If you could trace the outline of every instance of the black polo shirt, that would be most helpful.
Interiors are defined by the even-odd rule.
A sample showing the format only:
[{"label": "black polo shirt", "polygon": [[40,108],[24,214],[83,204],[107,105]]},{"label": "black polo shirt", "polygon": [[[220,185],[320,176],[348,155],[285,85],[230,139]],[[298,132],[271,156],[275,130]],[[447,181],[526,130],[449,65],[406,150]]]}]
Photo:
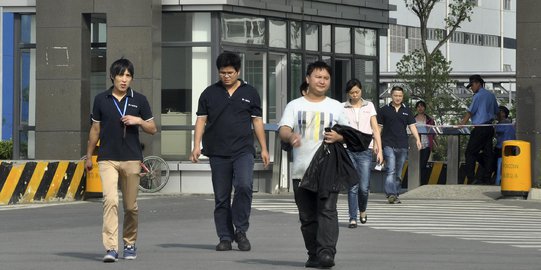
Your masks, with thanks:
[{"label": "black polo shirt", "polygon": [[391,103],[380,108],[377,115],[378,124],[383,126],[383,130],[381,135],[383,147],[388,146],[396,148],[408,148],[408,136],[406,128],[410,125],[416,123],[415,119],[410,109],[403,104],[402,105],[397,112],[394,107]]},{"label": "black polo shirt", "polygon": [[112,86],[111,88],[97,95],[94,100],[92,120],[100,123],[100,133],[99,135],[100,143],[98,151],[98,161],[105,160],[121,161],[136,160],[143,160],[142,151],[139,139],[139,125],[126,126],[126,135],[124,139],[124,126],[120,119],[122,114],[119,111],[123,112],[127,101],[126,111],[125,114],[137,116],[146,121],[153,119],[150,106],[145,96],[134,91],[130,88],[127,93],[118,104],[118,109],[115,103],[115,99],[112,94]]},{"label": "black polo shirt", "polygon": [[206,88],[200,96],[198,105],[197,116],[207,116],[207,120],[202,140],[203,147],[201,152],[207,156],[222,156],[229,157],[244,153],[251,153],[255,155],[254,142],[254,134],[252,128],[252,117],[262,117],[262,113],[260,96],[255,88],[243,81],[231,97],[220,81]]}]

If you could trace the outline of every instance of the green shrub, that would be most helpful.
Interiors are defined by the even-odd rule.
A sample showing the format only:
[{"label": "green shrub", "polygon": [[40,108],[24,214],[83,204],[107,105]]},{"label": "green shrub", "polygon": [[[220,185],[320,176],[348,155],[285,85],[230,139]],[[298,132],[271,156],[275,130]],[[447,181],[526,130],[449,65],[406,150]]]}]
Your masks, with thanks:
[{"label": "green shrub", "polygon": [[0,159],[4,160],[8,160],[12,158],[13,148],[13,141],[11,140],[7,140],[5,141],[0,141]]}]

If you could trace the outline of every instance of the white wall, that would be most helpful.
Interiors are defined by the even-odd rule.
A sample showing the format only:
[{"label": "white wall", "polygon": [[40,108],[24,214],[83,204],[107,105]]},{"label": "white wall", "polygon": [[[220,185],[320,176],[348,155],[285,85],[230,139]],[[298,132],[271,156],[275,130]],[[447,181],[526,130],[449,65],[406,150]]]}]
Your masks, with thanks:
[{"label": "white wall", "polygon": [[[512,72],[516,70],[516,49],[504,49],[496,47],[480,46],[452,43],[448,43],[449,52],[447,52],[447,46],[443,46],[441,50],[443,54],[448,56],[452,63],[453,72],[488,71],[493,72],[502,70],[504,64],[511,65]],[[505,10],[501,11],[503,0],[479,0],[479,6],[474,8],[471,18],[471,22],[464,22],[457,31],[500,36],[516,39],[516,2],[511,0],[512,4],[511,10]],[[389,3],[397,6],[397,10],[390,12],[390,17],[396,19],[398,25],[419,27],[419,22],[414,13],[405,7],[404,0],[389,0]],[[386,37],[380,37],[380,72],[392,72],[396,71],[396,64],[401,58],[403,54],[399,53],[388,53],[388,45],[389,39]],[[429,23],[429,28],[443,28],[444,24],[443,19],[447,12],[447,6],[450,0],[443,0],[435,5],[430,18]],[[429,48],[436,45],[436,41],[428,41]]]}]

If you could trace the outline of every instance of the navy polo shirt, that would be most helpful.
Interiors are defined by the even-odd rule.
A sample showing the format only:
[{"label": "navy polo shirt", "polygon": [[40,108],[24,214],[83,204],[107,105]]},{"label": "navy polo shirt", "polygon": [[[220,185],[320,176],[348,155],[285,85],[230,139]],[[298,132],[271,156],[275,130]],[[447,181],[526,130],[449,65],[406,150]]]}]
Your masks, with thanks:
[{"label": "navy polo shirt", "polygon": [[[126,134],[124,138],[124,124],[120,121],[121,115],[119,111],[123,112],[126,105],[125,114],[137,116],[146,121],[153,119],[150,106],[145,96],[134,91],[130,88],[125,96],[119,101],[114,98],[111,88],[97,95],[94,100],[92,120],[100,123],[100,133],[99,135],[100,143],[98,151],[98,161],[107,160],[119,161],[138,160],[143,160],[142,151],[139,139],[139,125],[134,125],[126,126]],[[115,100],[118,104],[118,109],[115,104]]]},{"label": "navy polo shirt", "polygon": [[254,136],[252,128],[252,117],[262,117],[262,113],[260,96],[255,88],[243,81],[231,97],[223,85],[220,81],[206,88],[200,96],[198,105],[197,116],[206,116],[207,119],[202,139],[203,148],[202,153],[207,156],[221,156],[228,157],[246,153],[251,153],[255,155],[254,142]]},{"label": "navy polo shirt", "polygon": [[410,109],[403,104],[402,104],[397,112],[394,107],[391,103],[380,108],[377,115],[378,124],[383,126],[383,130],[381,135],[383,147],[388,146],[396,148],[408,148],[408,135],[405,127],[416,123],[415,119]]}]

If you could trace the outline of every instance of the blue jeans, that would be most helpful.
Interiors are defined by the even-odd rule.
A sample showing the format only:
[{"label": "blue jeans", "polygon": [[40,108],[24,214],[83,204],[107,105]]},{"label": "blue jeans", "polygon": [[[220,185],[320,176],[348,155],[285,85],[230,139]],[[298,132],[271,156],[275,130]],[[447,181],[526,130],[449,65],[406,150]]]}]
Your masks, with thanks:
[{"label": "blue jeans", "polygon": [[369,193],[369,182],[371,170],[372,160],[372,149],[370,149],[360,152],[354,152],[348,151],[349,156],[351,159],[356,169],[359,178],[358,183],[349,190],[348,194],[348,198],[349,214],[350,220],[356,220],[358,211],[362,212],[366,211]]},{"label": "blue jeans", "polygon": [[[222,157],[216,156],[210,157],[210,163],[215,201],[214,218],[217,234],[220,240],[227,240],[232,241],[234,236],[235,230],[241,232],[247,232],[249,225],[249,220],[252,200],[254,157],[250,152],[232,157]],[[234,187],[234,197],[231,204],[231,194]]]},{"label": "blue jeans", "polygon": [[408,148],[396,148],[385,146],[383,150],[383,154],[385,162],[386,171],[386,175],[384,188],[387,196],[393,195],[397,196],[400,194],[401,186],[401,181],[400,177],[402,172],[403,166],[407,158],[408,152]]}]

